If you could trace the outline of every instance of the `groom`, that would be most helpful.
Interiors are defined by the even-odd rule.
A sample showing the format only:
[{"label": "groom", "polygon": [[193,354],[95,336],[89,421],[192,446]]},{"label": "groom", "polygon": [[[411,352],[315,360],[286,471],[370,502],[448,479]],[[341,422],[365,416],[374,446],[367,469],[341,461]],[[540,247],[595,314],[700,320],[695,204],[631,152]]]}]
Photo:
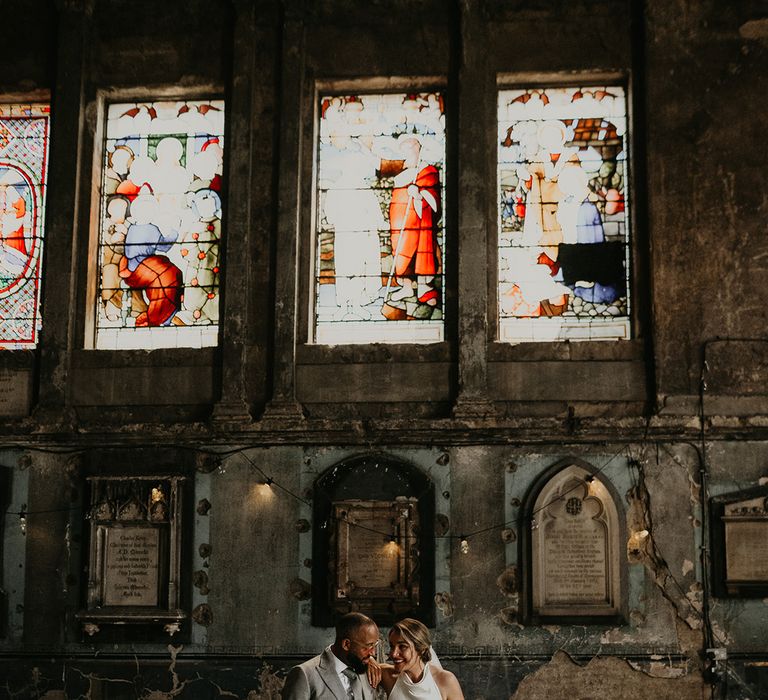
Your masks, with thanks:
[{"label": "groom", "polygon": [[361,613],[352,612],[344,615],[337,621],[335,641],[319,655],[291,669],[287,677],[282,693],[282,700],[373,700],[374,692],[365,674],[369,659],[374,656],[379,642],[379,629],[374,621]]}]

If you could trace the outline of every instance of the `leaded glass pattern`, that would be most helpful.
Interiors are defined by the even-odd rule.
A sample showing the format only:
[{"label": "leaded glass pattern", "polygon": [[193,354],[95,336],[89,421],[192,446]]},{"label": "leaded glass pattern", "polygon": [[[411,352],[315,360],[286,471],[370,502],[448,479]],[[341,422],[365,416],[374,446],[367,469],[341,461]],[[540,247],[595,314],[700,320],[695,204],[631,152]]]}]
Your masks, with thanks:
[{"label": "leaded glass pattern", "polygon": [[44,104],[0,104],[0,349],[30,349],[36,347],[41,326],[40,307],[41,266],[42,260],[49,139],[49,106]]},{"label": "leaded glass pattern", "polygon": [[445,120],[442,94],[422,93],[337,95],[320,97],[317,202],[314,278],[315,342],[322,344],[361,343],[429,343],[443,340],[445,248],[443,222],[445,154]]},{"label": "leaded glass pattern", "polygon": [[613,340],[630,338],[629,260],[630,248],[628,172],[628,140],[625,90],[617,84],[501,90],[498,101],[498,179],[499,195],[498,292],[499,340],[510,342],[573,340]]},{"label": "leaded glass pattern", "polygon": [[222,172],[224,137],[224,102],[220,100],[199,101],[168,101],[109,104],[107,111],[100,196],[98,292],[96,322],[96,347],[102,349],[140,349],[214,346],[218,343],[220,256],[222,229]]}]

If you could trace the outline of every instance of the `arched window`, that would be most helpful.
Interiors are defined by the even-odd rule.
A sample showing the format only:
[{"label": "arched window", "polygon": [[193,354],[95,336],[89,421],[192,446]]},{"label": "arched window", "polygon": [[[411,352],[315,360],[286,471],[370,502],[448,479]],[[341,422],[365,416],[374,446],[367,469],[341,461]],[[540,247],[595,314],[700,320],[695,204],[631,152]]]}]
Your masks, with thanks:
[{"label": "arched window", "polygon": [[526,500],[523,547],[526,620],[540,624],[549,621],[588,623],[615,622],[621,619],[623,604],[622,583],[625,578],[621,543],[626,541],[624,519],[617,509],[617,497],[608,481],[590,465],[578,459],[569,459],[557,463],[535,484]]},{"label": "arched window", "polygon": [[383,455],[363,455],[338,463],[315,481],[313,497],[313,598],[312,621],[316,626],[332,626],[336,615],[351,611],[358,611],[369,615],[380,624],[387,624],[406,616],[416,617],[429,625],[434,623],[434,485],[428,477],[407,462]]}]

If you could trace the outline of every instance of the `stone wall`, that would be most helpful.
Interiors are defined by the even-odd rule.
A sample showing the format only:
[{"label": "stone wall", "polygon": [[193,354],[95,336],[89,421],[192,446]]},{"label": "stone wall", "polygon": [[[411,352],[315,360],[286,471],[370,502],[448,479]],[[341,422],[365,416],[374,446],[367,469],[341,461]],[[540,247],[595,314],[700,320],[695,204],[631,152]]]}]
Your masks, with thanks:
[{"label": "stone wall", "polygon": [[[143,2],[108,0],[28,1],[8,5],[17,27],[0,52],[0,99],[52,99],[42,330],[38,350],[0,355],[5,396],[0,426],[5,514],[0,565],[0,698],[277,698],[286,669],[329,644],[333,630],[311,626],[312,488],[317,478],[351,456],[389,455],[421,471],[435,484],[435,646],[442,660],[459,677],[467,700],[647,697],[754,699],[768,695],[765,597],[715,597],[710,498],[768,485],[768,360],[765,222],[768,218],[761,104],[768,87],[768,14],[757,0],[727,3],[600,0],[594,2],[386,0]],[[630,341],[506,345],[495,341],[495,94],[497,83],[534,76],[563,81],[574,76],[623,75],[629,88],[633,137],[633,337]],[[351,80],[386,86],[416,76],[445,84],[449,118],[446,225],[453,268],[447,277],[447,340],[433,345],[318,346],[307,342],[312,202],[314,85]],[[103,100],[179,94],[224,96],[227,107],[224,300],[219,348],[109,351],[88,349],[99,122]],[[159,627],[145,634],[110,625],[90,636],[79,621],[88,585],[87,476],[182,472],[191,484],[183,532],[182,601],[189,620],[171,637]],[[565,459],[587,464],[611,490],[622,524],[620,620],[530,623],[525,546],[531,536],[525,508],[542,474]],[[725,650],[727,659],[712,665],[707,649]]]}]

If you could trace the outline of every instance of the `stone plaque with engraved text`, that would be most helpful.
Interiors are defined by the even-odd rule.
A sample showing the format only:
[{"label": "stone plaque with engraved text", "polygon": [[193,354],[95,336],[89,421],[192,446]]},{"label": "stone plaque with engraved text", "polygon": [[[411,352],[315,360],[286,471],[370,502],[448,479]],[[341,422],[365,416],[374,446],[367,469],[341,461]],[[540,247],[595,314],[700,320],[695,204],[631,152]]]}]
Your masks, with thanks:
[{"label": "stone plaque with engraved text", "polygon": [[606,533],[604,525],[587,517],[570,517],[566,520],[560,519],[551,523],[545,534],[544,553],[545,604],[560,603],[605,603],[607,598],[606,583]]},{"label": "stone plaque with engraved text", "polygon": [[759,497],[754,499],[746,499],[725,506],[723,519],[725,532],[725,558],[727,582],[763,583],[768,581],[768,498]]},{"label": "stone plaque with engraved text", "polygon": [[362,611],[372,613],[379,609],[395,609],[400,605],[408,606],[418,601],[419,587],[414,575],[418,562],[417,538],[418,514],[414,500],[397,499],[393,501],[362,501],[352,500],[335,503],[333,512],[336,523],[334,538],[336,551],[331,564],[335,572],[335,585],[334,602],[343,607],[353,602]]},{"label": "stone plaque with engraved text", "polygon": [[22,416],[29,413],[31,401],[31,372],[27,370],[13,370],[5,369],[0,371],[0,416]]},{"label": "stone plaque with engraved text", "polygon": [[619,524],[615,503],[604,484],[579,465],[572,464],[554,475],[542,489],[534,503],[531,536],[531,615],[541,618],[595,618],[616,616],[619,612],[620,599]]},{"label": "stone plaque with engraved text", "polygon": [[114,527],[107,529],[106,540],[105,573],[104,593],[106,605],[131,606],[158,606],[159,534],[158,529],[153,527]]}]

